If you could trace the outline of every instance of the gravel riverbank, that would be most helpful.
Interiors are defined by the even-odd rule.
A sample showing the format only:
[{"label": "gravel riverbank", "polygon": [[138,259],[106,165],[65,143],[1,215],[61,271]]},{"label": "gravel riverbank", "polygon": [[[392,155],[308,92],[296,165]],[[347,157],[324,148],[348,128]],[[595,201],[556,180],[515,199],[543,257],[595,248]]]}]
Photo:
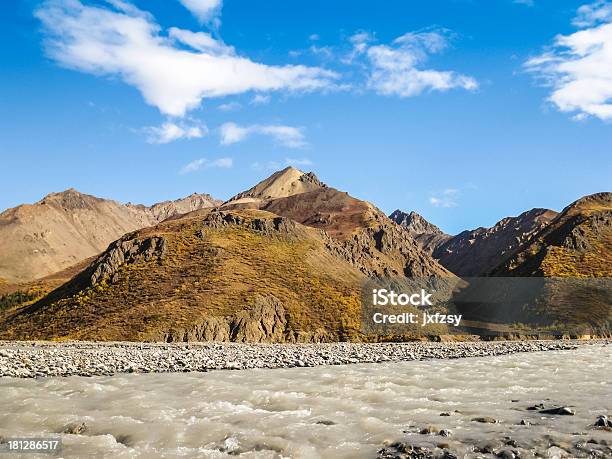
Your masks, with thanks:
[{"label": "gravel riverbank", "polygon": [[219,369],[280,368],[379,362],[492,356],[523,352],[568,350],[593,344],[609,343],[609,341],[564,341],[519,341],[436,343],[427,342],[366,344],[358,343],[286,344],[189,343],[177,344],[114,342],[110,343],[80,342],[53,343],[49,342],[0,342],[0,377],[13,377],[30,378],[52,376],[78,376],[112,375],[116,373],[186,372]]}]

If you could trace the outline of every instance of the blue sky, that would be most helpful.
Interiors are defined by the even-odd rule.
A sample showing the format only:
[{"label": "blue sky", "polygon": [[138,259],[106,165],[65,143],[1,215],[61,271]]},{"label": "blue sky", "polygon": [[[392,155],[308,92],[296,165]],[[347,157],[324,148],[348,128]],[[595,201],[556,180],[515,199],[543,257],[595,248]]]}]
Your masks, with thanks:
[{"label": "blue sky", "polygon": [[0,156],[1,162],[0,209],[38,200],[45,194],[71,187],[102,197],[148,204],[203,191],[225,200],[288,164],[315,172],[326,183],[374,203],[387,213],[396,209],[415,210],[449,233],[490,224],[536,206],[559,210],[580,196],[612,188],[612,7],[610,2],[475,0],[365,2],[360,0],[239,2],[231,0],[150,0],[146,1],[26,0],[0,3]]}]

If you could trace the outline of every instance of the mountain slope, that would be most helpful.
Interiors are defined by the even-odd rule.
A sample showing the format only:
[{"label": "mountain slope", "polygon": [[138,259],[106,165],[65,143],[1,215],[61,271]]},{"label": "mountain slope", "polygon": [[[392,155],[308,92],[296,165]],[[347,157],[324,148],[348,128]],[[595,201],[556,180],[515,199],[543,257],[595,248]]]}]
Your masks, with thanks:
[{"label": "mountain slope", "polygon": [[0,319],[0,338],[62,338],[120,340],[166,340],[276,341],[280,342],[338,340],[358,332],[360,315],[359,296],[363,275],[332,249],[333,241],[322,232],[262,211],[202,211],[194,215],[171,220],[127,235],[115,242],[83,272],[44,299],[28,307],[6,312]]},{"label": "mountain slope", "polygon": [[[459,307],[467,319],[501,321],[508,323],[534,324],[567,334],[611,336],[612,332],[612,193],[598,193],[580,199],[565,208],[556,218],[526,241],[513,254],[490,273],[491,277],[480,279],[467,289],[464,296],[471,299]],[[484,307],[475,299],[487,298],[490,306]]]},{"label": "mountain slope", "polygon": [[0,214],[0,277],[9,282],[21,282],[33,280],[62,270],[102,251],[113,241],[128,232],[152,225],[171,216],[204,207],[210,207],[219,203],[207,195],[194,195],[181,200],[164,202],[150,207],[139,205],[123,204],[80,193],[72,188],[63,192],[50,194],[37,203],[30,205],[23,205],[7,210]]},{"label": "mountain slope", "polygon": [[462,277],[470,277],[483,275],[496,267],[512,254],[519,246],[547,225],[558,214],[554,211],[546,209],[533,209],[514,217],[508,217],[503,219],[490,228],[479,228],[462,232],[439,245],[433,251],[433,257],[439,260],[441,264],[454,273]]},{"label": "mountain slope", "polygon": [[435,225],[429,222],[419,214],[413,211],[407,213],[400,210],[396,210],[388,216],[392,220],[406,230],[415,240],[423,250],[430,254],[439,246],[450,239],[450,235],[446,234]]},{"label": "mountain slope", "polygon": [[583,197],[565,208],[550,224],[542,229],[515,254],[493,270],[492,274],[496,276],[534,276],[557,277],[612,277],[612,193],[604,192]]},{"label": "mountain slope", "polygon": [[246,192],[239,194],[223,204],[222,208],[229,209],[250,208],[263,210],[292,219],[304,225],[323,230],[342,246],[353,264],[369,276],[413,276],[417,277],[440,276],[452,276],[452,274],[421,249],[411,236],[370,203],[355,198],[346,193],[325,185],[312,173],[305,173],[293,168],[288,168],[274,174]]}]

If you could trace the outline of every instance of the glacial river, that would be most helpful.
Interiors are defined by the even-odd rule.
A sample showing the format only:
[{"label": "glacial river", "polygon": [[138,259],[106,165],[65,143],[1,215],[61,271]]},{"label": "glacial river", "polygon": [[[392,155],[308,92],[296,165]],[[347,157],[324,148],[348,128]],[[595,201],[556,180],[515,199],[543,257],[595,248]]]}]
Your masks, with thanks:
[{"label": "glacial river", "polygon": [[[612,445],[612,432],[592,428],[597,415],[612,414],[612,346],[594,345],[567,351],[525,353],[494,357],[324,367],[167,374],[125,374],[108,377],[80,377],[29,379],[0,378],[0,438],[57,436],[68,423],[86,423],[87,429],[82,435],[62,434],[62,457],[154,458],[161,457],[211,458],[236,456],[260,458],[375,458],[384,441],[400,441],[432,448],[442,446],[460,457],[494,457],[472,450],[499,450],[511,438],[526,458],[537,452],[544,457],[579,457],[589,457],[583,445]],[[525,409],[537,403],[571,407],[575,416],[549,416]],[[452,431],[450,437],[420,434],[419,430],[429,426]],[[478,423],[471,419],[486,416],[495,418],[498,424]],[[522,419],[532,425],[520,425]]]}]

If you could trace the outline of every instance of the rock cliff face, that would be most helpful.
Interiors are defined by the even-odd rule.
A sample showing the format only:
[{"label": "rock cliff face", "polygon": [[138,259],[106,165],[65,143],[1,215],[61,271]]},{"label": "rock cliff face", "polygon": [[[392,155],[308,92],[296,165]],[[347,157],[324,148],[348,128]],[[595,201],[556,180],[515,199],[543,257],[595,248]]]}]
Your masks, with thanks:
[{"label": "rock cliff face", "polygon": [[98,198],[70,189],[60,193],[52,193],[33,205],[23,205],[6,211],[0,214],[0,277],[12,283],[31,281],[63,270],[103,251],[112,242],[129,232],[152,225],[175,215],[221,204],[207,195],[193,195],[181,200],[164,202],[148,207],[130,204],[124,205],[114,201]]},{"label": "rock cliff face", "polygon": [[218,317],[208,317],[194,324],[186,329],[171,329],[159,337],[166,342],[212,341],[225,342],[259,343],[314,342],[328,341],[334,334],[328,336],[324,331],[306,332],[297,332],[291,329],[289,324],[288,313],[280,300],[273,296],[259,296],[254,299],[253,305],[230,316]]},{"label": "rock cliff face", "polygon": [[369,277],[394,277],[398,276],[415,277],[454,277],[451,273],[440,265],[421,249],[411,236],[381,214],[374,213],[369,226],[356,230],[348,239],[334,240],[335,244],[330,245],[330,250],[337,251],[347,260]]},{"label": "rock cliff face", "polygon": [[449,240],[451,236],[446,234],[435,225],[429,222],[419,214],[413,211],[406,213],[400,210],[396,210],[388,217],[393,221],[406,230],[423,250],[431,256],[435,249]]}]

